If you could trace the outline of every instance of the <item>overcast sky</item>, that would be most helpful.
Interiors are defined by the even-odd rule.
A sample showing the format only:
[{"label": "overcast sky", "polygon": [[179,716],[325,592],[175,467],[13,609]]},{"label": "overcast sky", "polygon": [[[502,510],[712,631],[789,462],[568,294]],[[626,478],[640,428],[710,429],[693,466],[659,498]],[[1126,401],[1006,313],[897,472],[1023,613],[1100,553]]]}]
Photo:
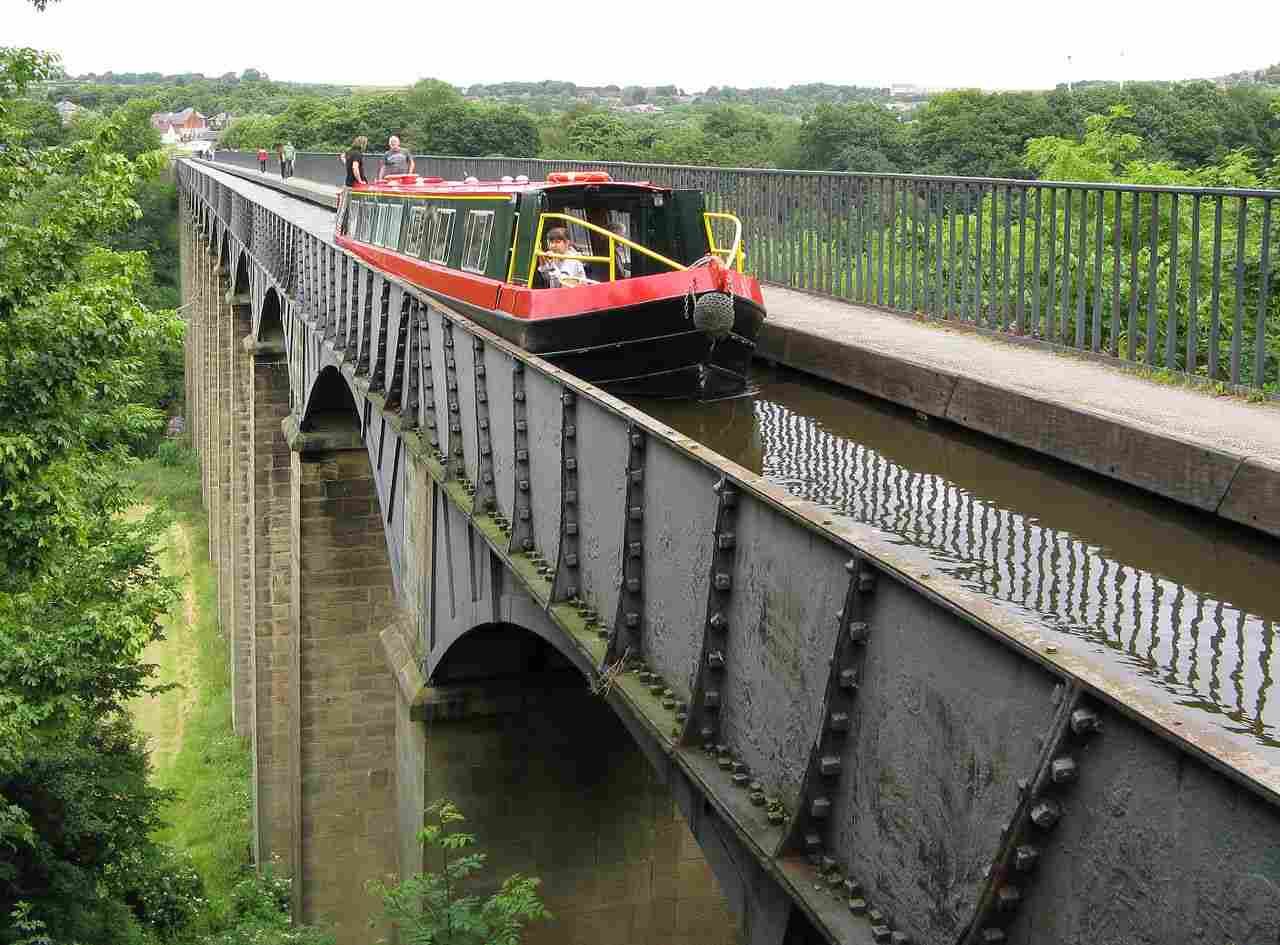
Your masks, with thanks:
[{"label": "overcast sky", "polygon": [[397,85],[431,75],[458,84],[549,78],[591,84],[674,84],[693,91],[710,85],[779,86],[818,81],[841,84],[914,83],[932,87],[1047,88],[1069,79],[1172,79],[1215,75],[1280,62],[1280,1],[1260,0],[1197,8],[1194,20],[1176,3],[1145,0],[1077,0],[1061,3],[990,0],[986,2],[749,2],[700,4],[654,0],[648,3],[578,2],[402,3],[246,0],[187,3],[182,0],[61,0],[39,14],[24,0],[0,0],[0,43],[58,51],[68,72],[202,72],[212,76],[253,66],[280,80]]}]

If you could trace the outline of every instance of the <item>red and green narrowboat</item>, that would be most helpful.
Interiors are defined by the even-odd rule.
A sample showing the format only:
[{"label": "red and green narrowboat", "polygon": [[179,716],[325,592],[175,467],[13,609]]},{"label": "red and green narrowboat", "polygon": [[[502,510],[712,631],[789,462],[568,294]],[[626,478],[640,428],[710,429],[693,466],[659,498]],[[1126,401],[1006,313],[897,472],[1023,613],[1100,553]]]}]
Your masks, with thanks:
[{"label": "red and green narrowboat", "polygon": [[[603,172],[552,173],[544,183],[520,178],[454,181],[400,174],[342,191],[335,223],[336,242],[372,264],[414,284],[509,341],[613,393],[665,397],[725,397],[744,391],[756,338],[765,314],[760,286],[743,271],[742,225],[732,214],[707,212],[702,192],[612,180]],[[547,263],[564,258],[547,248],[546,233],[556,227],[566,229],[587,278],[578,284],[546,274]]]}]

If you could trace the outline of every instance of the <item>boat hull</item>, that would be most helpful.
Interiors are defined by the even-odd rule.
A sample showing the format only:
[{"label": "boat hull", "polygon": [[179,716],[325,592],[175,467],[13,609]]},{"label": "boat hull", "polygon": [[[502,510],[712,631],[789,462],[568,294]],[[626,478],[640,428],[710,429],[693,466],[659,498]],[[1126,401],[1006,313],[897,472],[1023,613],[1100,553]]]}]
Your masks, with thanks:
[{"label": "boat hull", "polygon": [[693,313],[696,299],[717,288],[712,273],[706,268],[648,276],[579,288],[531,289],[443,268],[340,237],[337,243],[398,276],[416,284],[443,303],[515,345],[541,357],[579,377],[616,394],[665,398],[694,397],[717,399],[741,393],[747,388],[749,367],[765,312],[758,285],[753,278],[734,273],[721,274],[733,300],[733,325],[728,335],[716,341],[694,324]]},{"label": "boat hull", "polygon": [[744,392],[764,311],[749,299],[734,297],[734,327],[728,336],[715,342],[696,327],[685,311],[684,298],[662,299],[619,309],[527,321],[432,292],[444,302],[514,344],[587,381],[618,395],[721,398]]}]

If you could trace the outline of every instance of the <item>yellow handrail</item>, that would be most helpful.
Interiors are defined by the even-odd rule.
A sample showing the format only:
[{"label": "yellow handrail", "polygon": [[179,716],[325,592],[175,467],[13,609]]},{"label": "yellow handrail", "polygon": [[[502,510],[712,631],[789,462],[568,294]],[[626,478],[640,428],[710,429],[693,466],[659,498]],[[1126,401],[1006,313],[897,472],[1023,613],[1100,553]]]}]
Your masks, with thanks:
[{"label": "yellow handrail", "polygon": [[546,212],[540,215],[535,237],[534,246],[539,248],[542,244],[545,221],[549,219],[579,225],[590,231],[605,236],[609,241],[609,257],[556,254],[535,248],[531,258],[526,285],[531,287],[539,258],[570,258],[588,261],[609,263],[609,281],[616,281],[616,245],[621,244],[677,271],[685,271],[687,267],[626,238],[615,234],[611,231],[583,219],[566,214]]},{"label": "yellow handrail", "polygon": [[[729,266],[736,265],[737,272],[741,274],[744,270],[744,254],[742,248],[742,225],[740,219],[732,213],[706,211],[703,215],[705,228],[710,252],[717,255],[726,254],[722,262]],[[721,247],[716,244],[711,219],[726,219],[732,221],[735,226],[735,235],[730,247]]]}]

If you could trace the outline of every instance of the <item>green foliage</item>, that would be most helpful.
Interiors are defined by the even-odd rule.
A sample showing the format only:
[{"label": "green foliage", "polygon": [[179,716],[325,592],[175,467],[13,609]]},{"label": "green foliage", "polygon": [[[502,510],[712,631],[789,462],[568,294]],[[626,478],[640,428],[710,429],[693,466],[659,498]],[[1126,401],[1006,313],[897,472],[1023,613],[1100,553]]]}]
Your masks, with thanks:
[{"label": "green foliage", "polygon": [[543,905],[537,889],[540,880],[514,875],[505,879],[498,890],[484,900],[475,891],[487,857],[481,852],[472,852],[476,838],[455,828],[466,820],[453,803],[439,799],[427,809],[428,823],[418,836],[428,855],[439,854],[439,871],[422,873],[391,887],[374,882],[370,887],[383,897],[385,912],[399,933],[399,940],[407,945],[518,945],[527,924],[553,918]]},{"label": "green foliage", "polygon": [[227,926],[202,940],[202,945],[333,945],[335,939],[328,930],[313,926],[291,925],[288,910],[290,891],[290,880],[275,875],[274,871],[268,866],[259,874],[249,875],[236,884],[232,892],[232,903]]},{"label": "green foliage", "polygon": [[[820,105],[802,121],[799,133],[799,158],[804,167],[851,171],[890,170],[906,171],[910,165],[910,146],[906,129],[894,114],[875,104],[861,103],[849,105]],[[872,162],[880,167],[856,166],[864,162]]]}]

